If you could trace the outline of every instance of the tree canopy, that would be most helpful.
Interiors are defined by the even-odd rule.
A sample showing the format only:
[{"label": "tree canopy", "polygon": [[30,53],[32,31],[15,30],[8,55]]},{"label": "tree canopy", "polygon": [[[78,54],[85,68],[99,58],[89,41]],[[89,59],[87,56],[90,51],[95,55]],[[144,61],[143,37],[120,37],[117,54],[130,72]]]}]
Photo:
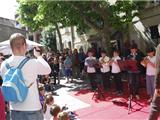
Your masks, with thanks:
[{"label": "tree canopy", "polygon": [[109,46],[110,34],[110,28],[113,28],[119,30],[126,30],[121,28],[125,27],[124,26],[131,22],[132,22],[133,17],[137,15],[139,10],[143,9],[143,6],[145,2],[137,2],[133,0],[127,0],[129,1],[124,0],[116,1],[116,3],[112,5],[108,2],[103,0],[101,1],[51,1],[45,0],[41,1],[37,1],[19,0],[19,7],[18,12],[20,16],[20,22],[25,25],[29,26],[34,31],[45,26],[58,24],[62,27],[69,26],[77,26],[78,30],[82,33],[87,31],[87,30],[91,28],[97,31],[104,39],[103,43],[104,42],[106,42],[104,47],[107,45]]}]

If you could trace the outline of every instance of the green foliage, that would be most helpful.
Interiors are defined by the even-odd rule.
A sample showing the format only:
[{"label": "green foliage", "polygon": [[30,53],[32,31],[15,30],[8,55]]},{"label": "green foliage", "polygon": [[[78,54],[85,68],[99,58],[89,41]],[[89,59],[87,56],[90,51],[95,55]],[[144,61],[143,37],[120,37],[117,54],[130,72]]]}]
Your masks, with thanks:
[{"label": "green foliage", "polygon": [[41,40],[41,44],[43,45],[48,49],[52,51],[57,51],[56,43],[56,39],[55,32],[53,32],[55,28],[51,26],[47,26],[49,27],[45,27],[42,32],[41,35],[42,35]]},{"label": "green foliage", "polygon": [[[50,25],[54,25],[56,23],[61,23],[62,27],[75,25],[79,28],[77,29],[81,32],[84,32],[90,28],[93,28],[99,30],[103,29],[105,20],[108,19],[110,25],[112,26],[116,29],[120,29],[125,25],[131,22],[134,16],[138,14],[138,10],[143,9],[144,2],[142,2],[131,0],[125,1],[127,0],[118,0],[114,5],[110,5],[108,2],[104,1],[50,1],[46,0],[36,1],[23,0],[19,0],[19,7],[18,12],[20,15],[20,22],[28,26],[34,31],[42,27]],[[105,18],[104,11],[107,15],[108,12],[108,15],[106,19]]]},{"label": "green foliage", "polygon": [[144,8],[146,2],[142,1],[132,0],[125,1],[127,0],[120,0],[122,1],[118,1],[114,4],[116,5],[111,5],[110,8],[110,15],[111,17],[109,18],[111,22],[111,25],[116,29],[124,31],[128,29],[122,29],[130,23],[132,22],[132,20],[134,17],[139,15],[139,10],[145,9]]}]

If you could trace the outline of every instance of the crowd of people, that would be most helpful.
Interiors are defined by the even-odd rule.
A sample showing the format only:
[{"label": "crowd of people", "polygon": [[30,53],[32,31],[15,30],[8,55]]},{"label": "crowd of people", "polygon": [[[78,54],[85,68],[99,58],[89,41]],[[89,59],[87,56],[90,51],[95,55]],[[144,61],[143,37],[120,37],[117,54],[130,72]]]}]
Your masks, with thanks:
[{"label": "crowd of people", "polygon": [[[136,43],[129,48],[130,52],[129,53],[126,57],[124,57],[120,55],[120,51],[116,49],[113,50],[112,57],[109,56],[105,50],[102,50],[98,53],[101,55],[96,55],[96,54],[95,50],[91,48],[85,53],[81,47],[79,51],[75,48],[73,51],[69,49],[65,49],[62,53],[51,53],[45,54],[43,55],[46,60],[49,64],[52,70],[51,74],[49,76],[45,76],[45,82],[47,78],[50,83],[50,78],[54,78],[54,85],[58,84],[60,83],[60,79],[65,76],[67,80],[67,83],[73,82],[74,79],[82,79],[83,75],[87,74],[87,78],[90,82],[91,86],[91,90],[96,90],[98,82],[97,81],[97,74],[101,76],[101,82],[103,86],[104,91],[111,91],[111,89],[114,89],[114,93],[118,95],[123,95],[124,91],[124,88],[122,80],[122,73],[126,73],[128,77],[128,81],[130,90],[129,89],[130,94],[135,95],[135,97],[139,100],[140,98],[139,93],[140,83],[142,80],[146,80],[146,84],[147,92],[150,97],[148,101],[149,103],[153,100],[152,99],[154,92],[155,87],[154,83],[155,73],[155,52],[154,48],[148,48],[146,51],[146,56],[138,49]],[[114,83],[115,88],[112,87],[111,82],[111,77],[114,82]]]},{"label": "crowd of people", "polygon": [[[91,90],[96,91],[99,84],[102,84],[104,92],[105,91],[110,93],[112,89],[116,95],[119,96],[123,95],[125,87],[123,85],[122,77],[122,73],[127,74],[128,78],[129,89],[129,93],[133,95],[138,101],[140,98],[139,93],[140,83],[141,79],[146,78],[146,89],[149,96],[148,102],[151,103],[154,95],[155,88],[156,62],[155,52],[154,48],[148,48],[146,51],[147,55],[145,56],[138,48],[135,44],[129,48],[130,52],[125,57],[121,56],[120,51],[116,49],[114,49],[111,56],[104,50],[101,50],[98,55],[95,49],[91,48],[85,53],[82,48],[73,50],[69,49],[64,49],[64,51],[60,53],[49,52],[47,53],[43,53],[43,49],[40,47],[35,47],[32,55],[28,54],[27,56],[31,58],[29,60],[22,69],[23,77],[24,77],[26,86],[28,86],[28,94],[25,101],[17,103],[11,102],[9,105],[10,117],[13,120],[67,120],[71,119],[74,115],[64,111],[65,107],[61,108],[54,100],[54,96],[49,92],[54,90],[51,83],[55,86],[61,83],[61,79],[65,76],[67,83],[65,84],[74,82],[75,79],[82,79],[83,75],[87,74],[87,78],[90,82]],[[3,54],[0,54],[1,71],[1,75],[2,79],[5,77],[7,70],[5,63],[7,61],[9,65],[17,67],[22,60],[26,57],[27,48],[26,42],[24,36],[18,33],[15,33],[10,38],[10,43],[13,55],[3,62],[4,58]],[[101,76],[100,83],[97,80],[97,74]],[[113,81],[115,88],[112,87],[111,80]],[[1,80],[1,86],[3,83]],[[8,103],[5,105],[8,106]]]}]

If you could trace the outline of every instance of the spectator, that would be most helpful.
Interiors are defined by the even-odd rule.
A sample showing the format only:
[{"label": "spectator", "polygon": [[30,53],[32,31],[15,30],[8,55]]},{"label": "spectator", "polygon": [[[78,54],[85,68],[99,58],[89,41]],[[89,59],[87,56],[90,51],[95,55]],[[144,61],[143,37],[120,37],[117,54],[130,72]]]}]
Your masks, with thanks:
[{"label": "spectator", "polygon": [[40,98],[40,100],[42,107],[43,107],[45,99],[45,90],[44,85],[39,83],[38,85],[38,89]]},{"label": "spectator", "polygon": [[[59,63],[57,58],[55,57],[53,60],[53,62],[51,66],[52,71],[52,75],[50,76],[53,76],[54,81],[54,85],[56,85],[57,84],[56,79],[58,78],[59,70]],[[58,85],[60,83],[60,79],[58,79]]]},{"label": "spectator", "polygon": [[84,68],[84,64],[86,56],[83,50],[83,48],[80,48],[79,51],[78,58],[79,56],[80,68],[80,69],[81,74]]},{"label": "spectator", "polygon": [[55,104],[54,103],[51,107],[50,112],[50,114],[54,117],[49,120],[58,120],[58,115],[61,111],[61,110],[60,106],[59,106]]},{"label": "spectator", "polygon": [[1,88],[0,91],[0,119],[2,120],[6,120],[5,111],[5,104],[3,96],[1,92]]},{"label": "spectator", "polygon": [[46,94],[45,101],[43,108],[44,116],[44,120],[50,120],[52,116],[50,113],[51,106],[54,104],[54,99],[52,95],[53,94],[48,94],[47,96]]},{"label": "spectator", "polygon": [[[34,54],[37,59],[31,59],[26,63],[22,69],[23,76],[25,80],[25,84],[28,86],[32,84],[29,89],[28,94],[24,102],[14,103],[12,102],[10,103],[11,117],[12,120],[34,120],[32,119],[39,120],[43,120],[43,116],[42,107],[39,99],[39,95],[37,83],[37,76],[40,75],[49,74],[51,71],[51,69],[47,62],[43,59],[39,51],[40,50],[37,46],[34,50]],[[2,76],[3,78],[7,70],[5,66],[5,62],[7,61],[8,62],[10,66],[14,66],[17,67],[22,60],[26,58],[25,55],[27,50],[27,46],[25,37],[21,34],[20,33],[16,33],[10,36],[10,44],[12,51],[13,55],[11,57],[4,62],[3,62],[1,66]]]},{"label": "spectator", "polygon": [[74,49],[72,57],[72,70],[74,71],[73,74],[73,78],[78,78],[80,73],[79,69],[80,65],[79,60],[78,53],[77,49]]},{"label": "spectator", "polygon": [[[71,58],[67,55],[65,60],[64,63],[65,71],[65,75],[67,79],[67,83],[71,82],[69,81],[70,77],[72,79],[71,76],[72,78],[72,63]],[[72,82],[72,80],[70,81]]]},{"label": "spectator", "polygon": [[59,58],[59,79],[62,77],[64,77],[64,64],[63,57],[61,55]]},{"label": "spectator", "polygon": [[58,120],[69,120],[69,116],[67,112],[60,112],[58,115]]},{"label": "spectator", "polygon": [[[0,53],[0,68],[2,63],[5,59],[3,55],[3,53]],[[2,81],[1,70],[0,72],[0,86],[2,85],[3,79]]]}]

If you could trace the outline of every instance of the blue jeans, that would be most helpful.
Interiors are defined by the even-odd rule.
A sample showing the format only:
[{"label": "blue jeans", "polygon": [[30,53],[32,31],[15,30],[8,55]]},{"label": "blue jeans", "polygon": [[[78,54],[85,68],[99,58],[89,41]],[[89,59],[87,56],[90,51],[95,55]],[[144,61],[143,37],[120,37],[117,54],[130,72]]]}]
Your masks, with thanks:
[{"label": "blue jeans", "polygon": [[17,111],[11,110],[11,120],[43,120],[44,119],[43,116],[43,111],[42,110],[36,111]]}]

